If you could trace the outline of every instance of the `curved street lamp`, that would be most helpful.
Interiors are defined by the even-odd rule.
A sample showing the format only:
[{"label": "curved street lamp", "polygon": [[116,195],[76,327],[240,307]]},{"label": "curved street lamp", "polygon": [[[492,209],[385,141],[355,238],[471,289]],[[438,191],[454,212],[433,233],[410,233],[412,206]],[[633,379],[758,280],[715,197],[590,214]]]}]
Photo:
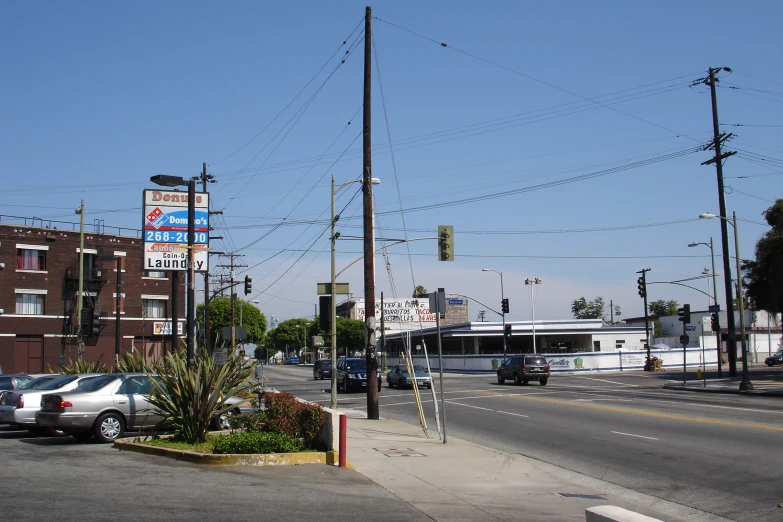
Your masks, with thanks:
[{"label": "curved street lamp", "polygon": [[[505,312],[502,308],[502,313],[503,335],[502,333],[503,341],[503,360],[505,361],[507,358],[507,342],[505,328],[506,321],[505,320]],[[501,293],[501,303],[503,303],[505,298],[504,297],[503,272],[493,269],[486,268],[482,268],[482,272],[494,272],[500,275]]]}]

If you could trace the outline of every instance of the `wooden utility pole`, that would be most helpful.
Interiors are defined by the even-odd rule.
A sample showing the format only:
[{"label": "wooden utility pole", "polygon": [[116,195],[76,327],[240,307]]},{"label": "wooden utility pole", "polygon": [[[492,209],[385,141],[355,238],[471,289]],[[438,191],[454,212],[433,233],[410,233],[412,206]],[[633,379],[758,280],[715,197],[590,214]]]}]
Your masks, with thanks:
[{"label": "wooden utility pole", "polygon": [[77,360],[81,363],[85,351],[84,334],[82,322],[83,305],[84,267],[84,201],[81,200],[80,209],[76,212],[80,214],[80,238],[79,261],[79,274],[77,300]]},{"label": "wooden utility pole", "polygon": [[[236,257],[241,257],[244,255],[233,253],[226,254],[230,257],[230,265],[227,266],[230,268],[230,274],[231,306],[231,344],[232,350],[235,345],[236,340],[235,331],[235,303],[237,298],[237,294],[235,290],[235,285],[237,284],[234,279],[235,277],[235,268],[247,266],[248,265],[236,265],[234,261]],[[226,267],[226,265],[218,265],[218,267]]]},{"label": "wooden utility pole", "polygon": [[[722,70],[731,72],[729,68],[720,67],[716,68],[709,68],[708,77],[700,81],[710,87],[714,138],[713,147],[716,155],[711,159],[701,164],[706,165],[715,162],[718,188],[721,233],[726,301],[728,336],[728,351],[729,375],[733,377],[737,375],[736,336],[736,329],[734,317],[733,295],[731,281],[731,260],[728,239],[728,220],[726,211],[722,165],[722,161],[737,152],[728,152],[721,155],[721,142],[729,137],[721,135],[719,125],[716,88],[716,74]],[[736,277],[742,277],[738,273]]]},{"label": "wooden utility pole", "polygon": [[[209,306],[210,301],[209,278],[209,268],[204,273],[204,293],[205,297],[204,302],[204,340],[205,348],[211,352],[212,351],[210,335],[210,329]],[[207,184],[215,182],[212,175],[208,175],[206,169],[206,161],[202,165],[202,174],[201,174],[202,190],[203,194],[207,192]]]},{"label": "wooden utility pole", "polygon": [[376,350],[375,284],[374,255],[374,222],[372,192],[371,133],[371,58],[372,46],[371,7],[367,5],[365,14],[364,51],[364,82],[363,115],[363,231],[365,319],[365,344],[367,379],[367,419],[378,420],[379,416],[377,378],[378,364]]}]

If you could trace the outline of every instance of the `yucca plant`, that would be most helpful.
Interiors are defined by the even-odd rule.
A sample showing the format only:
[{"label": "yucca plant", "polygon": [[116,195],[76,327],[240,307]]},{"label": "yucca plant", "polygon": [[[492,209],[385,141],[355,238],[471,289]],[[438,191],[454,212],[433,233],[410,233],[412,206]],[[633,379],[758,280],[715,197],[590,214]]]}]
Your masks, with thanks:
[{"label": "yucca plant", "polygon": [[232,406],[225,403],[227,398],[242,392],[252,387],[253,383],[248,381],[251,369],[243,367],[243,356],[232,353],[227,354],[224,365],[215,365],[211,354],[206,350],[200,350],[194,359],[192,368],[188,368],[185,355],[179,351],[171,353],[164,359],[157,361],[145,372],[151,377],[154,384],[149,400],[150,405],[161,412],[165,422],[173,426],[177,438],[188,443],[200,443],[205,441],[211,419],[228,412]]},{"label": "yucca plant", "polygon": [[100,362],[100,357],[99,360],[95,362],[91,362],[83,360],[81,361],[69,361],[66,365],[61,365],[59,369],[55,368],[49,367],[50,372],[55,373],[62,373],[68,375],[77,374],[100,373],[106,373],[108,370],[104,364]]},{"label": "yucca plant", "polygon": [[138,373],[147,371],[149,368],[145,357],[143,351],[136,351],[132,352],[124,352],[115,365],[117,370],[121,373]]}]

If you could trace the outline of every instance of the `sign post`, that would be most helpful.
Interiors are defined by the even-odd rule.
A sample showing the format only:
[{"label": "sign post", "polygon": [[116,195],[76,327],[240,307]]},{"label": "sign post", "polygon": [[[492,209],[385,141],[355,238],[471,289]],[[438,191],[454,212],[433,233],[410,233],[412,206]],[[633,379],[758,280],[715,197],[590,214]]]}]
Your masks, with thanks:
[{"label": "sign post", "polygon": [[[152,271],[186,271],[188,267],[188,195],[182,191],[146,189],[143,195],[144,211],[143,215],[144,249],[143,270]],[[209,220],[209,193],[198,193],[195,197],[195,205],[193,229],[193,268],[195,272],[208,272]]]}]

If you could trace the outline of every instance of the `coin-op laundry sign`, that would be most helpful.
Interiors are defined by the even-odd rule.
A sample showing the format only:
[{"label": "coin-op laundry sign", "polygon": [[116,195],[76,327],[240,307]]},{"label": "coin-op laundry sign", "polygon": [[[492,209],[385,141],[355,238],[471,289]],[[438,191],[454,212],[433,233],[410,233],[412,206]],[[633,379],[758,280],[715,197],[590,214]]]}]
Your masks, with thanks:
[{"label": "coin-op laundry sign", "polygon": [[[146,189],[144,193],[143,221],[144,243],[144,270],[159,271],[185,271],[188,267],[188,195],[186,191],[177,191]],[[197,193],[195,197],[194,238],[194,269],[198,272],[208,272],[209,218],[208,193]]]}]

